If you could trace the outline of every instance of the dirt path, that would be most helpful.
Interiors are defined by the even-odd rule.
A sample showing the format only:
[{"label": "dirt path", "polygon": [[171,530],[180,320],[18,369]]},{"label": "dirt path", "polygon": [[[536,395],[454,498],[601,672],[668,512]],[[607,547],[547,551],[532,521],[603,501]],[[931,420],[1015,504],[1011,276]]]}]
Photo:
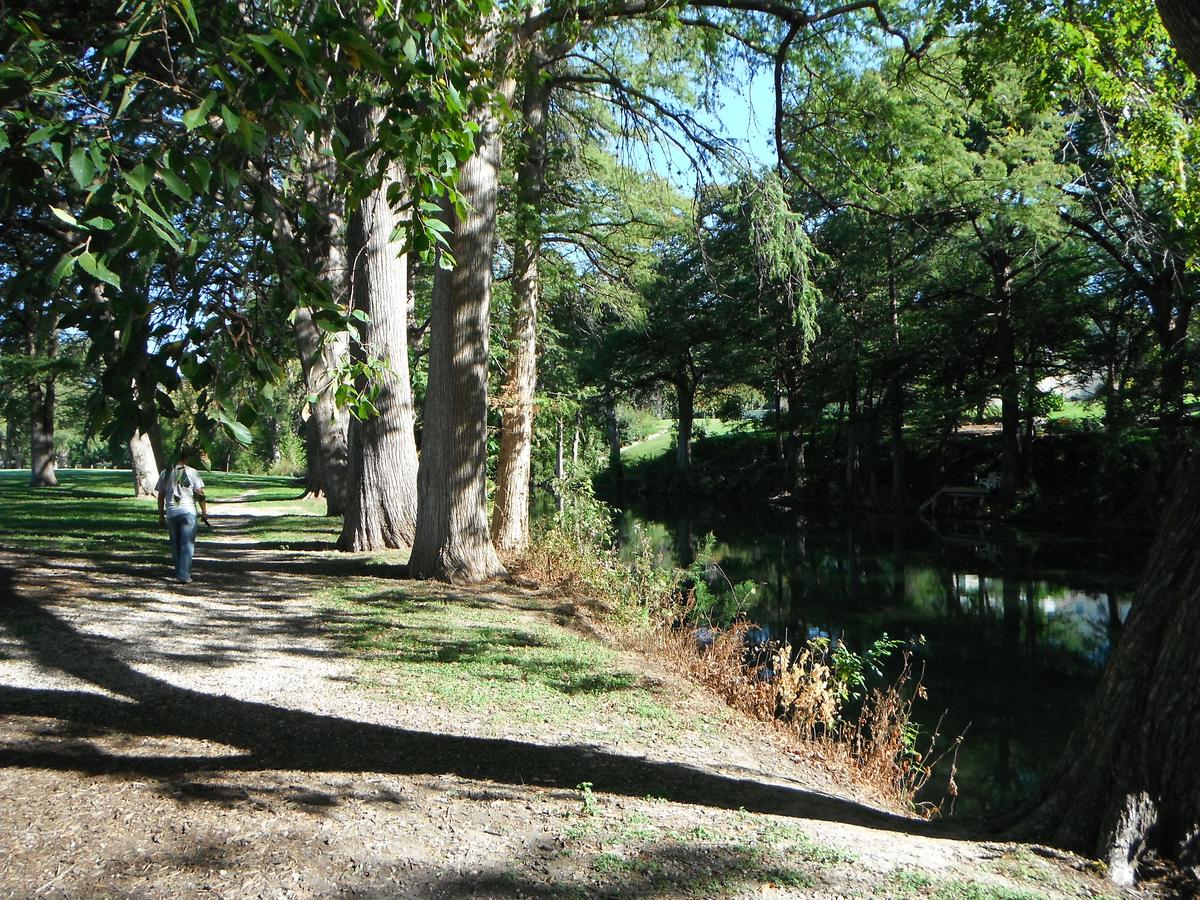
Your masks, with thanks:
[{"label": "dirt path", "polygon": [[[619,661],[671,704],[672,718],[662,728],[618,723],[539,723],[513,716],[467,717],[438,702],[397,703],[347,651],[336,612],[318,599],[331,583],[396,576],[400,565],[334,554],[264,550],[245,538],[246,516],[269,508],[222,504],[216,531],[201,535],[195,583],[184,588],[164,580],[165,566],[142,557],[0,554],[0,895],[81,897],[95,895],[273,897],[343,896],[840,896],[1087,897],[1106,889],[1096,878],[1017,848],[978,842],[838,796],[830,784],[791,763],[769,737],[731,723],[711,727],[712,699],[623,653]],[[514,621],[551,627],[570,614],[557,600],[513,588],[471,592],[422,586],[427,602],[500,611]]]}]

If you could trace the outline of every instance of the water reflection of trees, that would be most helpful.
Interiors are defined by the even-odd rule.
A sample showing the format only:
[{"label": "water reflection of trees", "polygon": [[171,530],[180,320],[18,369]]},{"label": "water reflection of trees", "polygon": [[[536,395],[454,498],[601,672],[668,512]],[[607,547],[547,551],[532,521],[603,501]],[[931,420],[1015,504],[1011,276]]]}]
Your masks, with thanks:
[{"label": "water reflection of trees", "polygon": [[[948,708],[944,734],[955,735],[970,724],[969,740],[959,759],[959,781],[967,795],[959,811],[1013,803],[1032,788],[1060,751],[1078,710],[1128,611],[1133,568],[1127,573],[1044,564],[1037,541],[1010,543],[979,539],[943,541],[920,526],[892,527],[877,522],[836,528],[772,528],[765,522],[709,521],[704,515],[690,514],[667,520],[637,519],[665,562],[685,564],[708,532],[716,533],[715,557],[732,583],[753,579],[759,587],[751,617],[777,637],[801,640],[817,633],[844,640],[859,651],[885,631],[897,638],[926,638],[919,652],[927,667],[925,717],[927,728]],[[632,541],[634,517],[624,516],[618,526],[623,540]]]}]

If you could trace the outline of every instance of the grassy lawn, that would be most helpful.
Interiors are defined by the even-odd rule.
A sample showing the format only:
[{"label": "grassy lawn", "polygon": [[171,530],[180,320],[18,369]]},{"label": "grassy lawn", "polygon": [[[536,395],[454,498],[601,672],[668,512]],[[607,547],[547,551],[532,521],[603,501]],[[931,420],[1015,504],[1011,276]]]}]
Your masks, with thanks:
[{"label": "grassy lawn", "polygon": [[567,727],[590,740],[636,729],[639,724],[662,726],[665,737],[682,724],[641,677],[622,666],[616,653],[600,643],[555,626],[528,613],[542,608],[536,602],[508,593],[496,598],[423,583],[363,578],[329,587],[322,597],[333,602],[331,612],[348,647],[365,662],[367,681],[402,704],[436,705],[479,720],[494,734],[513,724]]},{"label": "grassy lawn", "polygon": [[[647,439],[633,444],[622,450],[622,457],[627,462],[632,462],[659,457],[670,452],[674,444],[674,419],[660,419],[654,435]],[[736,421],[729,422],[714,418],[696,418],[694,426],[694,439],[703,435],[720,436],[736,430],[741,423]]]},{"label": "grassy lawn", "polygon": [[[51,488],[30,488],[28,470],[0,470],[0,545],[17,549],[68,549],[86,554],[160,554],[163,533],[157,524],[155,499],[132,497],[132,481],[128,470],[63,470],[58,471],[59,486]],[[336,536],[332,521],[312,514],[323,512],[323,501],[300,501],[302,487],[289,477],[204,472],[211,515],[221,515],[222,504],[236,501],[262,505],[261,510],[271,515],[257,516],[246,531],[263,540],[286,541],[330,540]]]},{"label": "grassy lawn", "polygon": [[1066,423],[1079,423],[1085,420],[1094,419],[1102,419],[1104,413],[1103,404],[1096,401],[1083,402],[1074,400],[1064,400],[1062,408],[1048,414],[1047,420]]}]

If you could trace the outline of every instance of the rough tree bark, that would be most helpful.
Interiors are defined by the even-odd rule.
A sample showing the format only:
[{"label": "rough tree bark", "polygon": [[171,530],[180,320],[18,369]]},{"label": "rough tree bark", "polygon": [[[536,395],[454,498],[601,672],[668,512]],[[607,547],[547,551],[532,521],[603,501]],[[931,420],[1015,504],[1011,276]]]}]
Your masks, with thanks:
[{"label": "rough tree bark", "polygon": [[334,304],[343,307],[349,304],[349,280],[345,249],[345,232],[341,202],[334,183],[335,167],[327,154],[328,136],[314,136],[302,155],[307,199],[317,214],[303,222],[293,222],[286,209],[272,201],[265,210],[272,227],[272,244],[279,271],[279,281],[295,311],[293,327],[297,350],[307,394],[317,399],[308,406],[308,423],[306,491],[314,497],[323,493],[327,504],[326,515],[340,515],[344,512],[348,456],[347,439],[348,413],[336,405],[336,373],[348,352],[348,335],[343,332],[322,334],[312,300],[292,277],[294,269],[318,273]]},{"label": "rough tree bark", "polygon": [[[1109,858],[1111,877],[1120,884],[1136,880],[1138,858],[1154,851],[1194,869],[1200,865],[1200,738],[1200,699],[1193,687],[1200,682],[1200,655],[1194,651],[1200,636],[1200,555],[1194,551],[1200,528],[1200,458],[1193,458],[1177,477],[1174,494],[1165,511],[1133,606],[1100,684],[1057,767],[1034,804],[1023,815],[1017,830]],[[1200,12],[1190,0],[1158,0],[1159,10],[1186,63],[1200,76]]]},{"label": "rough tree bark", "polygon": [[[336,404],[336,373],[348,354],[349,339],[346,333],[322,333],[311,308],[296,297],[296,313],[293,326],[302,373],[308,395],[317,399],[308,406],[310,437],[305,443],[311,459],[315,449],[316,457],[307,468],[307,492],[314,496],[324,493],[327,516],[341,515],[345,512],[348,473],[348,412]],[[299,262],[311,271],[315,271],[329,288],[334,302],[349,304],[349,268],[346,256],[346,234],[340,203],[333,184],[331,166],[313,143],[305,161],[308,172],[306,183],[308,198],[321,217],[298,239],[282,210],[276,211],[274,237],[277,255],[284,266]]]},{"label": "rough tree bark", "polygon": [[461,166],[458,187],[469,209],[461,220],[449,209],[446,213],[451,251],[457,264],[449,271],[439,268],[435,275],[429,336],[429,379],[425,407],[421,463],[419,471],[417,528],[409,565],[414,577],[473,583],[506,574],[490,538],[486,504],[488,340],[497,192],[501,149],[499,124],[489,111],[479,114],[481,128],[473,155]]},{"label": "rough tree bark", "polygon": [[43,382],[35,380],[31,382],[28,389],[30,410],[31,487],[52,487],[57,485],[56,466],[56,455],[54,441],[55,383],[52,377]]},{"label": "rough tree bark", "polygon": [[502,419],[500,448],[497,468],[492,527],[493,542],[500,551],[521,552],[529,543],[529,493],[537,363],[536,325],[540,291],[541,211],[546,162],[546,121],[551,87],[543,78],[541,55],[531,51],[526,64],[522,112],[526,134],[525,155],[517,169],[517,229],[513,265],[513,305],[510,341],[510,361],[500,399]]},{"label": "rough tree bark", "polygon": [[139,355],[134,363],[134,373],[130,387],[136,406],[132,432],[128,442],[134,493],[135,497],[154,496],[159,472],[165,467],[166,458],[163,452],[161,430],[159,426],[156,397],[157,381],[150,373],[148,345],[150,329],[150,312],[148,308],[133,329],[129,347]]},{"label": "rough tree bark", "polygon": [[[351,350],[360,360],[371,356],[383,362],[386,369],[375,378],[373,402],[378,413],[364,420],[352,419],[349,431],[349,464],[347,502],[339,547],[344,550],[361,551],[411,547],[417,522],[417,455],[407,341],[408,276],[406,255],[401,254],[401,244],[390,239],[399,220],[387,200],[388,183],[401,181],[404,174],[393,168],[383,182],[366,196],[350,216],[347,246],[352,264],[353,303],[370,318],[359,326],[360,337]],[[376,124],[368,110],[358,110],[348,117],[352,140],[366,148]]]},{"label": "rough tree bark", "polygon": [[1101,682],[1063,756],[1035,805],[1023,816],[1017,831],[1109,859],[1113,881],[1128,884],[1135,880],[1137,859],[1149,850],[1192,867],[1200,864],[1200,701],[1194,686],[1200,683],[1200,656],[1195,649],[1200,637],[1200,555],[1194,551],[1200,531],[1200,459],[1193,459],[1185,472],[1178,474],[1175,493],[1164,515],[1132,609]]},{"label": "rough tree bark", "polygon": [[128,442],[135,496],[140,497],[154,496],[159,472],[163,469],[156,457],[154,447],[149,434],[139,429],[135,429]]},{"label": "rough tree bark", "polygon": [[555,489],[556,507],[559,513],[563,512],[565,505],[564,485],[565,477],[564,450],[564,426],[562,417],[560,414],[556,420],[555,472]]},{"label": "rough tree bark", "polygon": [[1200,78],[1200,10],[1193,0],[1156,0],[1157,9],[1175,45],[1180,58],[1188,65],[1196,76]]},{"label": "rough tree bark", "polygon": [[305,479],[305,493],[307,497],[316,498],[323,494],[323,480],[321,471],[320,452],[321,454],[320,436],[316,422],[310,411],[308,417],[303,424],[305,447],[305,460],[306,464]]},{"label": "rough tree bark", "polygon": [[[801,397],[800,374],[795,368],[788,368],[783,371],[784,393],[788,408],[787,418],[786,467],[789,483],[789,489],[793,502],[799,502],[807,486],[806,457],[801,414]],[[794,347],[796,342],[790,342]]]},{"label": "rough tree bark", "polygon": [[348,336],[343,333],[321,335],[310,308],[299,307],[295,316],[294,329],[305,385],[310,397],[315,396],[315,402],[310,404],[308,425],[313,431],[312,439],[306,445],[310,452],[317,451],[316,470],[319,475],[319,482],[312,484],[313,467],[309,468],[308,492],[314,495],[323,493],[326,500],[326,515],[342,515],[345,509],[348,472],[348,412],[338,407],[335,398],[335,373],[348,352]]},{"label": "rough tree bark", "polygon": [[[56,453],[54,443],[56,390],[54,373],[50,371],[43,380],[36,374],[31,377],[27,387],[30,418],[30,429],[31,487],[51,487],[57,485],[56,466]],[[39,356],[53,358],[57,353],[57,337],[56,322],[52,321],[48,329],[43,331],[32,310],[26,309],[26,351],[31,360]]]}]

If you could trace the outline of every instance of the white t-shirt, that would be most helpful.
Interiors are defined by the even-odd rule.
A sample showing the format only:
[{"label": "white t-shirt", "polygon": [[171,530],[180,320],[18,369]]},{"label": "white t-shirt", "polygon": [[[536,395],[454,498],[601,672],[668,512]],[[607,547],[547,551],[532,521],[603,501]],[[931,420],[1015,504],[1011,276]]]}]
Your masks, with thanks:
[{"label": "white t-shirt", "polygon": [[161,471],[155,491],[165,495],[165,512],[168,517],[188,513],[196,515],[194,495],[197,490],[203,492],[204,484],[197,470],[190,466],[177,466]]}]

